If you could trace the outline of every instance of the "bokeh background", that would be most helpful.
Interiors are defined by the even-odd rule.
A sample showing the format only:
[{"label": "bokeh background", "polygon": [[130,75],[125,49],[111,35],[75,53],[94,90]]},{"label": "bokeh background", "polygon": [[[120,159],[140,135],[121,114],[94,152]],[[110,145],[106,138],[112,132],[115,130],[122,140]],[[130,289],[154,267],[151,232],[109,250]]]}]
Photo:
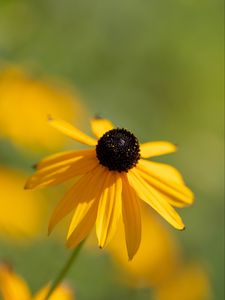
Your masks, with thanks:
[{"label": "bokeh background", "polygon": [[[224,175],[223,142],[223,0],[217,0],[128,0],[117,1],[61,0],[0,0],[0,7],[0,191],[1,204],[0,221],[0,257],[13,265],[16,271],[26,279],[33,292],[54,277],[69,253],[64,247],[60,232],[52,237],[46,238],[46,230],[51,210],[65,190],[65,185],[42,192],[36,191],[23,192],[23,185],[28,175],[32,173],[32,165],[45,155],[66,149],[79,147],[47,126],[46,115],[51,114],[62,117],[89,132],[88,119],[96,114],[109,118],[117,125],[129,128],[143,141],[154,140],[169,140],[179,145],[179,150],[176,154],[164,157],[160,160],[174,165],[182,171],[187,183],[196,195],[195,205],[180,211],[187,228],[185,232],[177,232],[163,223],[174,236],[182,249],[184,260],[197,261],[203,268],[208,280],[213,299],[219,300],[224,298],[224,219],[223,186]],[[112,260],[108,251],[101,251],[96,248],[86,247],[67,278],[75,291],[77,299],[154,299],[153,291],[148,288],[137,288],[129,284]]]}]

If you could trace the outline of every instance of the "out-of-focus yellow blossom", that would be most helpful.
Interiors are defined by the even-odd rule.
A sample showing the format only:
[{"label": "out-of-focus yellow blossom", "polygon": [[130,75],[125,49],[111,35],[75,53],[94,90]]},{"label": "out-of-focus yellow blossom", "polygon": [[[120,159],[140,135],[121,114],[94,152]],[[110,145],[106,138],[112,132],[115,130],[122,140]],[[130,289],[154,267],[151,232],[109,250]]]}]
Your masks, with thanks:
[{"label": "out-of-focus yellow blossom", "polygon": [[23,187],[26,176],[20,172],[0,167],[0,208],[0,235],[4,237],[9,238],[20,241],[27,241],[27,237],[32,237],[37,235],[41,228],[43,221],[42,223],[43,214],[45,210],[45,201],[41,193],[32,194],[24,191]]},{"label": "out-of-focus yellow blossom", "polygon": [[[49,287],[45,287],[39,291],[36,295],[32,296],[28,286],[24,279],[17,275],[13,271],[9,266],[5,264],[0,264],[0,293],[4,300],[44,300],[47,294]],[[70,300],[74,299],[73,294],[70,288],[65,285],[61,285],[55,290],[49,300]]]},{"label": "out-of-focus yellow blossom", "polygon": [[30,292],[28,287],[24,280],[13,272],[9,266],[5,264],[0,264],[0,293],[3,297],[4,300],[27,300],[31,298]]},{"label": "out-of-focus yellow blossom", "polygon": [[0,136],[11,139],[10,140],[15,144],[30,150],[53,150],[64,142],[64,137],[47,126],[46,123],[47,115],[52,114],[61,118],[65,118],[75,122],[77,125],[81,120],[81,116],[83,116],[85,111],[78,98],[67,88],[60,87],[46,82],[37,80],[30,77],[18,68],[10,68],[0,73]]},{"label": "out-of-focus yellow blossom", "polygon": [[125,276],[123,276],[128,283],[137,287],[139,286],[152,287],[154,292],[154,300],[175,300],[179,299],[186,300],[212,300],[212,294],[209,279],[207,274],[201,266],[196,264],[191,264],[184,267],[181,251],[174,236],[157,217],[155,214],[143,207],[142,208],[142,238],[139,250],[131,262],[127,260],[123,242],[123,231],[122,224],[115,237],[110,244],[108,249]]},{"label": "out-of-focus yellow blossom", "polygon": [[[72,294],[71,289],[65,284],[63,284],[55,290],[49,299],[50,300],[70,300],[74,299],[73,295]],[[37,293],[32,299],[33,300],[45,300],[45,298],[47,295],[49,290],[49,286],[46,286]]]},{"label": "out-of-focus yellow blossom", "polygon": [[212,292],[210,286],[209,280],[207,274],[201,266],[196,264],[192,264],[182,268],[179,272],[177,272],[166,281],[155,289],[155,295],[154,300],[174,300],[178,299],[187,300],[212,300]]},{"label": "out-of-focus yellow blossom", "polygon": [[148,210],[146,207],[142,207],[142,237],[140,247],[132,261],[128,261],[123,243],[124,239],[123,238],[124,233],[121,224],[121,226],[111,244],[108,248],[113,257],[125,273],[123,277],[128,279],[128,282],[135,286],[152,286],[166,279],[180,263],[180,250],[173,236],[170,232],[152,211]]}]

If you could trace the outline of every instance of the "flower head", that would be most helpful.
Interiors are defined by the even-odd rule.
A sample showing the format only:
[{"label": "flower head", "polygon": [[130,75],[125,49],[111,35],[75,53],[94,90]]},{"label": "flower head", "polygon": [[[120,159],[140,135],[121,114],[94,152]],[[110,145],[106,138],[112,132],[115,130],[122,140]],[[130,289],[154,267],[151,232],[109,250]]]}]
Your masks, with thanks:
[{"label": "flower head", "polygon": [[65,195],[56,207],[52,215],[49,225],[49,232],[51,232],[57,223],[68,214],[73,211],[73,215],[67,237],[67,243],[68,247],[74,247],[88,235],[95,223],[99,247],[102,248],[107,245],[115,233],[121,216],[125,230],[126,242],[129,259],[133,258],[139,247],[141,239],[141,216],[139,198],[147,203],[175,228],[180,230],[184,229],[184,225],[180,217],[172,206],[181,207],[191,204],[193,200],[193,194],[186,186],[179,172],[170,166],[150,161],[144,159],[176,151],[176,146],[168,142],[151,142],[140,144],[135,136],[127,130],[122,128],[115,128],[109,120],[94,118],[91,122],[92,130],[97,139],[92,138],[71,125],[61,120],[50,119],[50,124],[54,127],[70,137],[81,143],[91,146],[90,150],[72,151],[56,154],[41,161],[37,166],[37,172],[27,180],[25,188],[31,189],[45,187],[61,183],[77,176],[82,176]]}]

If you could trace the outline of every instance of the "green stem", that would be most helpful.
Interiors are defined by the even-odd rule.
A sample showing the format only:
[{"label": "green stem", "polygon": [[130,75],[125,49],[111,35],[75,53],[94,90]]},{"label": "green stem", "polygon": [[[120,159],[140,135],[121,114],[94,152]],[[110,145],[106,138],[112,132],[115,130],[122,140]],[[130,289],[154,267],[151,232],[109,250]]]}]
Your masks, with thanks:
[{"label": "green stem", "polygon": [[70,256],[61,270],[55,279],[52,283],[47,295],[45,298],[45,300],[48,300],[53,293],[65,277],[79,253],[85,241],[84,239],[72,252],[71,256]]}]

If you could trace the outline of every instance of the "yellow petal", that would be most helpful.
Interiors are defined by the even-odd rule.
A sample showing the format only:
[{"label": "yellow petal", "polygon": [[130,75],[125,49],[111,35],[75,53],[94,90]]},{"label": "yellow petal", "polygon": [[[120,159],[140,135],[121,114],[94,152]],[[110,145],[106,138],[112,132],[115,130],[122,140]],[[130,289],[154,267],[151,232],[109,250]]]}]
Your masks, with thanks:
[{"label": "yellow petal", "polygon": [[[161,174],[162,178],[165,178],[165,180],[173,181],[179,184],[185,184],[183,179],[182,176],[179,171],[178,171],[173,167],[169,165],[163,164],[162,163],[150,162],[151,166],[151,170],[155,173],[157,173]],[[163,193],[158,190],[158,194],[159,192],[162,198],[163,196],[172,206],[179,207],[183,207],[188,205],[188,203],[181,201],[179,201],[176,197],[175,199],[172,195],[168,195],[164,193]]]},{"label": "yellow petal", "polygon": [[69,230],[70,232],[72,227],[76,227],[70,235],[68,234],[67,246],[70,248],[72,247],[75,248],[81,241],[85,239],[90,232],[94,225],[96,219],[97,211],[97,200],[93,200],[89,202],[83,202],[79,203],[76,209],[75,213],[73,217],[72,225]]},{"label": "yellow petal", "polygon": [[39,162],[38,163],[35,167],[38,170],[42,169],[46,167],[51,167],[56,164],[59,163],[67,164],[65,163],[69,162],[67,161],[76,157],[82,157],[88,155],[90,155],[94,153],[94,150],[81,150],[79,151],[67,151],[54,154],[47,157],[46,157]]},{"label": "yellow petal", "polygon": [[145,202],[148,204],[155,210],[169,223],[174,227],[177,229],[182,230],[184,229],[184,225],[180,217],[170,204],[163,198],[149,185],[146,182],[138,173],[137,170],[131,170],[128,174],[128,178],[129,182],[136,192],[139,197]]},{"label": "yellow petal", "polygon": [[[162,163],[147,161],[149,163],[147,163],[152,173],[159,174],[160,174],[161,177],[168,181],[173,181],[177,183],[182,185],[185,184],[182,176],[180,172],[175,168],[169,165]],[[141,161],[142,163],[142,160]]]},{"label": "yellow petal", "polygon": [[[185,203],[178,200],[174,197],[166,194],[157,189],[153,188],[160,196],[161,197],[165,199],[165,201],[166,201],[171,205],[178,208],[182,208],[188,205],[188,204]],[[141,173],[138,174],[142,175]],[[142,177],[144,178],[143,175]]]},{"label": "yellow petal", "polygon": [[90,137],[82,132],[81,131],[70,124],[62,120],[49,118],[49,121],[50,125],[71,138],[74,139],[79,142],[86,145],[95,146],[97,142],[96,141],[96,140]]},{"label": "yellow petal", "polygon": [[31,298],[30,292],[27,285],[23,279],[15,274],[7,265],[3,264],[1,265],[0,266],[0,291],[2,294],[5,300],[30,300]]},{"label": "yellow petal", "polygon": [[103,136],[106,132],[111,130],[115,127],[114,126],[109,120],[101,118],[93,118],[91,121],[91,127],[94,134],[98,139]]},{"label": "yellow petal", "polygon": [[[74,299],[73,294],[71,290],[68,285],[62,284],[60,286],[56,288],[56,289],[52,294],[49,299],[50,300],[72,300]],[[45,300],[46,297],[49,290],[49,285],[47,285],[38,292],[32,299],[33,300]]]},{"label": "yellow petal", "polygon": [[141,155],[142,158],[148,158],[150,157],[162,155],[171,153],[176,151],[177,147],[173,144],[169,142],[163,141],[158,141],[154,142],[148,142],[140,145]]},{"label": "yellow petal", "polygon": [[107,170],[102,167],[98,167],[93,174],[92,178],[86,182],[86,187],[82,188],[82,187],[76,192],[76,196],[74,200],[74,213],[69,229],[67,237],[68,241],[67,242],[67,247],[75,247],[88,235],[94,224],[96,219],[98,204],[99,196],[101,192],[105,175],[106,177]]},{"label": "yellow petal", "polygon": [[138,163],[137,168],[138,171],[145,180],[155,188],[167,196],[171,197],[171,201],[178,206],[183,206],[192,204],[194,198],[193,194],[189,188],[181,182],[181,176],[179,179],[179,173],[177,172],[171,167],[161,164],[153,163],[149,161],[144,160],[140,159]]},{"label": "yellow petal", "polygon": [[131,260],[136,253],[139,248],[141,240],[141,218],[139,201],[135,192],[128,182],[127,175],[123,174],[122,180],[123,184],[122,193],[122,208],[123,222],[124,224],[126,241],[127,249],[129,260]]},{"label": "yellow petal", "polygon": [[118,221],[121,215],[121,204],[122,188],[122,184],[121,175],[117,172],[108,172],[108,174],[104,185],[104,189],[100,197],[97,217],[96,224],[96,232],[98,240],[99,247],[102,248],[109,242],[115,233],[116,229],[117,229]]},{"label": "yellow petal", "polygon": [[97,173],[96,169],[91,172],[88,173],[81,177],[81,178],[65,195],[59,202],[55,208],[50,220],[49,225],[48,231],[49,233],[50,234],[56,225],[67,215],[73,210],[77,207],[78,203],[81,201],[82,193],[84,194],[88,189],[87,188],[87,184],[88,186],[95,175],[95,170]]},{"label": "yellow petal", "polygon": [[74,177],[80,175],[82,175],[89,172],[93,169],[99,164],[96,158],[94,150],[89,155],[75,157],[58,163],[48,166],[39,170],[30,177],[25,185],[25,189],[43,188],[43,187],[55,185],[61,183]]}]

